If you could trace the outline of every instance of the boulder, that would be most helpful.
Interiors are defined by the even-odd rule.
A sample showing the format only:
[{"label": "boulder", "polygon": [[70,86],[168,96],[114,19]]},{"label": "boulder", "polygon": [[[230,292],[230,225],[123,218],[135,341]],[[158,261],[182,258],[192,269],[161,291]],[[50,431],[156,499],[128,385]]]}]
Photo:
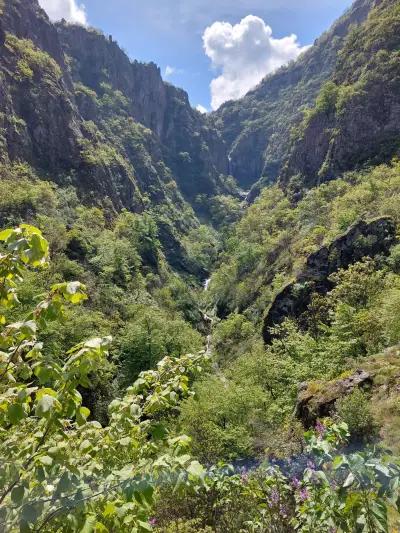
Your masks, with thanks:
[{"label": "boulder", "polygon": [[305,428],[313,427],[318,419],[331,416],[335,409],[335,404],[338,399],[350,394],[357,388],[368,389],[372,387],[373,383],[373,377],[369,372],[359,369],[354,374],[347,378],[340,379],[328,383],[316,382],[309,384],[300,384],[295,414],[297,418],[301,420]]},{"label": "boulder", "polygon": [[293,282],[285,286],[277,295],[271,305],[264,320],[263,337],[266,344],[270,343],[274,337],[272,329],[282,323],[286,317],[297,318],[306,311],[313,293],[325,294],[332,289],[333,285],[329,277],[340,269],[344,269],[366,257],[374,257],[380,254],[387,254],[396,241],[396,229],[394,221],[389,217],[381,217],[368,222],[362,220],[356,223],[345,233],[337,238],[329,246],[324,246],[309,256],[302,271]]}]

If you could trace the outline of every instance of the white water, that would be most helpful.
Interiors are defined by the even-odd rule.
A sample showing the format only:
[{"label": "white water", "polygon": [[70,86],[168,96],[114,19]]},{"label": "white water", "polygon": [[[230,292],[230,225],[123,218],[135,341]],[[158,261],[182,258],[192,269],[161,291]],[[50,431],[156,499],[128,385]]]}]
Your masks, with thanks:
[{"label": "white water", "polygon": [[[206,338],[206,343],[205,352],[208,357],[212,357],[213,328],[214,324],[213,311],[210,316],[206,313],[203,314],[203,319],[208,325],[208,334]],[[227,380],[219,368],[218,363],[214,360],[213,365],[214,370],[226,387]],[[204,291],[208,291],[211,280],[211,278],[204,281]]]},{"label": "white water", "polygon": [[[209,334],[207,335],[206,346],[206,355],[211,356],[212,352],[212,337],[213,319],[205,313],[203,317],[205,321],[205,322],[209,324]],[[211,280],[211,278],[209,278],[204,281],[204,291],[208,291]]]},{"label": "white water", "polygon": [[207,291],[208,291],[211,280],[211,278],[209,278],[205,280],[204,283],[204,290]]}]

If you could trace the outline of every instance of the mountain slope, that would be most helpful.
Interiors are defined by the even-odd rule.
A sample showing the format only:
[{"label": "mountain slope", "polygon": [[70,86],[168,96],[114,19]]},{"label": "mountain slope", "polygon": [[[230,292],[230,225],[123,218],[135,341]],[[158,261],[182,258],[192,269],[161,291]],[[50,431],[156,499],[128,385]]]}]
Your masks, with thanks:
[{"label": "mountain slope", "polygon": [[227,144],[230,160],[230,171],[243,187],[249,187],[262,177],[271,182],[276,180],[280,173],[283,161],[288,153],[290,133],[293,126],[302,120],[302,112],[307,106],[312,105],[322,85],[332,74],[337,58],[350,27],[364,21],[374,0],[357,0],[344,16],[335,23],[332,28],[316,41],[314,45],[296,61],[281,69],[276,73],[266,77],[257,87],[240,100],[228,102],[212,115],[212,120],[220,130]]},{"label": "mountain slope", "polygon": [[362,165],[387,161],[400,152],[400,6],[397,0],[384,0],[376,3],[365,22],[350,32],[340,53],[330,80],[322,89],[315,106],[307,113],[296,135],[286,166],[282,175],[282,182],[285,186],[292,180],[298,185],[309,187],[340,176],[344,171],[356,168]]},{"label": "mountain slope", "polygon": [[[64,24],[53,25],[35,0],[6,0],[1,18],[0,65],[0,160],[4,165],[28,164],[42,177],[63,186],[71,185],[76,188],[82,201],[91,205],[111,206],[114,212],[126,208],[134,212],[152,210],[167,254],[175,265],[185,269],[188,264],[180,241],[183,235],[199,224],[192,207],[208,217],[208,198],[220,194],[234,192],[231,183],[225,182],[228,168],[224,145],[219,135],[199,112],[191,108],[186,92],[164,83],[156,65],[132,62],[114,41],[95,30]],[[197,201],[200,194],[204,204]]]}]

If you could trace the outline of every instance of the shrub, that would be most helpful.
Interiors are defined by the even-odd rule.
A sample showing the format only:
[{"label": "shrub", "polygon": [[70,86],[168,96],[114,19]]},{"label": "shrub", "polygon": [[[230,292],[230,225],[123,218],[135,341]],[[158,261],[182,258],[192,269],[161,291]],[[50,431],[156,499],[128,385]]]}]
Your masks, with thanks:
[{"label": "shrub", "polygon": [[352,438],[356,440],[360,439],[365,440],[371,440],[376,434],[376,430],[377,430],[372,413],[369,399],[366,393],[359,389],[355,389],[351,394],[340,399],[336,403],[337,414],[348,426]]},{"label": "shrub", "polygon": [[395,273],[400,274],[400,244],[395,246],[391,249],[391,251],[390,255],[388,259],[388,263],[390,267]]},{"label": "shrub", "polygon": [[163,359],[153,371],[145,373],[128,389],[123,397],[115,400],[109,405],[109,425],[104,428],[96,421],[89,421],[90,410],[83,404],[81,390],[89,387],[92,374],[103,367],[111,338],[97,338],[81,343],[64,353],[48,353],[37,337],[49,322],[63,322],[65,305],[76,305],[86,299],[85,288],[80,282],[56,283],[25,319],[18,322],[9,322],[9,312],[19,305],[17,291],[21,280],[29,269],[41,269],[47,266],[49,245],[38,229],[28,225],[22,225],[14,230],[10,229],[0,232],[1,253],[0,258],[0,453],[2,460],[0,467],[0,520],[5,530],[16,531],[117,531],[151,531],[151,510],[154,503],[154,487],[167,478],[175,480],[175,489],[197,483],[204,475],[203,468],[187,454],[189,439],[185,436],[171,436],[163,421],[170,411],[176,411],[180,401],[189,395],[189,377],[200,370],[204,355]]},{"label": "shrub", "polygon": [[15,36],[11,34],[7,34],[6,43],[7,48],[13,52],[18,58],[16,70],[16,76],[21,82],[25,79],[32,79],[34,75],[45,77],[48,80],[58,81],[62,76],[62,72],[60,67],[54,59],[50,55],[36,47],[32,41],[28,39],[19,39]]}]

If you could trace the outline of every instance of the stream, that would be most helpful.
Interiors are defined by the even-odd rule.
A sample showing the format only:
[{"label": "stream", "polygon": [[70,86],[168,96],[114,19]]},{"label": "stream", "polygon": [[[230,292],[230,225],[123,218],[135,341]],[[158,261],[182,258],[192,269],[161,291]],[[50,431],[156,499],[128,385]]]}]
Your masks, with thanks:
[{"label": "stream", "polygon": [[[214,322],[214,318],[213,318],[215,310],[214,309],[211,316],[204,312],[203,317],[204,321],[208,324],[208,334],[206,340],[206,347],[205,352],[208,357],[212,357],[212,343],[213,337],[212,337]],[[226,384],[227,380],[221,371],[218,364],[216,360],[212,360],[212,365],[215,373],[220,379],[222,383]],[[212,278],[208,278],[203,285],[205,291],[208,291],[211,279]]]},{"label": "stream", "polygon": [[[212,352],[212,336],[213,322],[213,318],[208,315],[209,314],[204,313],[203,316],[204,320],[208,325],[208,334],[206,340],[206,354],[207,356],[211,356]],[[204,291],[207,292],[211,281],[211,277],[204,281]]]}]

